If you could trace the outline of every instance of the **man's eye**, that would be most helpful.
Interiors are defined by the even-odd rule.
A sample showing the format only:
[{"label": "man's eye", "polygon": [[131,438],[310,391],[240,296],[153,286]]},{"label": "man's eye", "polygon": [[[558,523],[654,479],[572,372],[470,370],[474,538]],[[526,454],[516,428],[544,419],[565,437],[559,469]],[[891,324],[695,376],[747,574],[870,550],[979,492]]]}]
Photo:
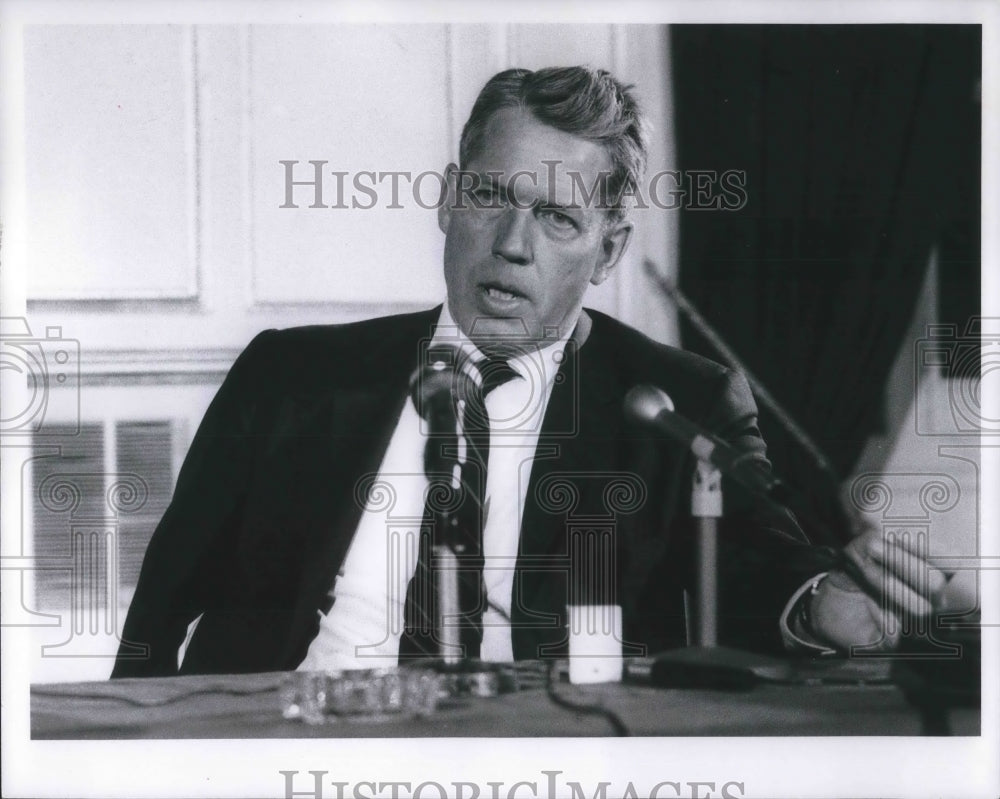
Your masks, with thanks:
[{"label": "man's eye", "polygon": [[571,217],[559,211],[552,209],[541,208],[538,215],[555,226],[562,228],[566,228],[575,227],[575,222]]},{"label": "man's eye", "polygon": [[483,187],[474,191],[473,195],[480,207],[497,207],[501,205],[503,201],[499,193],[495,189],[488,187]]}]

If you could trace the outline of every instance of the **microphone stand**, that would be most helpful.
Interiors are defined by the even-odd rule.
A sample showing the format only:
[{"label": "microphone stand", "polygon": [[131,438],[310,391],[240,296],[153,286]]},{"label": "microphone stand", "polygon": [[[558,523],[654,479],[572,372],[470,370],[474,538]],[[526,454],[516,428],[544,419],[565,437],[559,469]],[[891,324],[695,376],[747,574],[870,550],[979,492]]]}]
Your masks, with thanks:
[{"label": "microphone stand", "polygon": [[692,515],[698,522],[696,546],[697,576],[694,644],[701,647],[716,647],[718,643],[718,589],[717,578],[718,520],[722,515],[721,472],[710,463],[698,459],[693,482],[691,499]]},{"label": "microphone stand", "polygon": [[[437,507],[431,505],[432,532],[429,570],[434,607],[436,643],[435,657],[416,664],[431,668],[441,676],[443,694],[450,697],[467,695],[494,696],[499,692],[501,676],[499,665],[464,656],[459,625],[455,623],[461,614],[459,575],[461,566],[458,553],[463,543],[456,538],[454,502],[446,501]],[[453,371],[432,366],[415,373],[411,379],[411,395],[418,411],[429,424],[430,430],[424,453],[424,470],[429,480],[446,481],[451,492],[461,492],[460,437],[461,394],[455,395],[455,385],[459,382]],[[459,362],[461,356],[456,353],[452,364]]]},{"label": "microphone stand", "polygon": [[[436,629],[438,636],[438,655],[446,668],[455,668],[462,660],[459,629],[453,622],[460,613],[458,574],[459,564],[454,550],[453,529],[451,522],[451,512],[447,509],[434,511],[434,532],[441,531],[432,545],[432,577],[436,598]],[[457,491],[459,478],[456,473],[459,467],[455,464],[452,475],[452,488]]]},{"label": "microphone stand", "polygon": [[791,665],[779,659],[718,645],[718,519],[723,515],[723,499],[721,473],[711,462],[698,458],[693,479],[691,501],[692,517],[697,519],[695,607],[687,622],[689,646],[663,653],[655,657],[649,668],[648,681],[664,687],[745,690],[751,688],[761,679],[788,679],[792,672]]},{"label": "microphone stand", "polygon": [[[453,548],[452,502],[447,499],[438,506],[429,503],[432,518],[430,563],[429,568],[434,611],[434,627],[437,638],[437,656],[442,664],[453,666],[461,661],[461,649],[458,629],[452,622],[459,614],[458,560]],[[418,387],[427,391],[426,397],[415,397],[414,403],[429,425],[429,432],[424,451],[424,469],[429,482],[439,481],[439,489],[444,489],[443,480],[447,478],[447,490],[460,491],[458,453],[458,418],[451,394],[451,377],[445,373],[432,371]]]}]

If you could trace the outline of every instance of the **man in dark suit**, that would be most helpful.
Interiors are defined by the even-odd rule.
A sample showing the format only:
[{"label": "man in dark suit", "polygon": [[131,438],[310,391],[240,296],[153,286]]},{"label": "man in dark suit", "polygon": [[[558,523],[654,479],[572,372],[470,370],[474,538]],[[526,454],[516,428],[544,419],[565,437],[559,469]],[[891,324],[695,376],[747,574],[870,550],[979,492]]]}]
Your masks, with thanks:
[{"label": "man in dark suit", "polygon": [[[173,500],[151,540],[126,623],[114,676],[314,668],[393,663],[408,632],[402,626],[406,589],[417,565],[388,546],[404,518],[421,529],[421,490],[403,488],[404,478],[421,478],[422,427],[409,396],[410,377],[425,359],[428,344],[446,338],[475,359],[515,342],[514,379],[486,399],[493,428],[486,490],[491,507],[483,533],[490,607],[483,619],[483,657],[500,660],[566,655],[566,604],[620,604],[625,651],[649,654],[686,643],[684,588],[691,588],[694,531],[689,502],[694,460],[681,446],[630,425],[622,401],[631,386],[650,383],[670,393],[677,411],[768,466],[752,397],[743,377],[708,360],[656,343],[607,316],[581,308],[587,284],[600,284],[620,260],[632,234],[627,197],[636,190],[645,163],[644,126],[631,94],[606,72],[572,68],[499,73],[484,88],[463,131],[459,167],[450,165],[438,222],[446,237],[444,267],[449,296],[443,308],[347,325],[264,332],[240,356],[205,416],[181,472]],[[888,639],[876,594],[883,566],[859,555],[854,581],[838,570],[834,552],[806,545],[794,520],[727,485],[719,570],[722,642],[775,652],[794,642],[824,650]],[[494,422],[520,403],[529,410],[512,430]],[[199,619],[180,667],[177,650],[194,620]],[[135,644],[148,647],[148,654],[134,658]],[[867,556],[864,542],[851,550]]]}]

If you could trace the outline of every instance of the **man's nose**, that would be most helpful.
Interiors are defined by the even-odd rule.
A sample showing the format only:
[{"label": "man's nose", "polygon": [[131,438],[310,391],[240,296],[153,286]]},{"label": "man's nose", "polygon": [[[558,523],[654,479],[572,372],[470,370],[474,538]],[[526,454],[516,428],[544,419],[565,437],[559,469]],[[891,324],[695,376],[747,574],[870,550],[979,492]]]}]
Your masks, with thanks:
[{"label": "man's nose", "polygon": [[511,207],[506,209],[498,225],[492,249],[492,254],[512,263],[523,265],[530,263],[533,257],[531,238],[531,225],[533,220],[532,209]]}]

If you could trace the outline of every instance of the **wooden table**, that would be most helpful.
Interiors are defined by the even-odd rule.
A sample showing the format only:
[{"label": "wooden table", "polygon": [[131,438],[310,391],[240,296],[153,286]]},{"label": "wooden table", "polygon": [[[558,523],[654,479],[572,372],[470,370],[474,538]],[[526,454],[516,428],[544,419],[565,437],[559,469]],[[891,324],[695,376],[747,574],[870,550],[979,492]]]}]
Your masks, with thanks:
[{"label": "wooden table", "polygon": [[[38,739],[236,738],[376,737],[534,737],[613,736],[608,720],[553,704],[542,685],[492,697],[465,697],[446,700],[427,718],[395,718],[385,721],[337,720],[316,726],[282,718],[281,686],[287,675],[278,673],[242,675],[194,676],[32,686],[31,693],[31,736]],[[898,687],[882,679],[863,683],[815,684],[761,684],[744,691],[669,689],[630,683],[579,686],[558,683],[558,694],[577,703],[598,703],[617,714],[633,736],[745,736],[858,735],[905,736],[922,734],[921,718]],[[961,735],[979,735],[980,715],[976,707],[950,711],[951,733]]]}]

